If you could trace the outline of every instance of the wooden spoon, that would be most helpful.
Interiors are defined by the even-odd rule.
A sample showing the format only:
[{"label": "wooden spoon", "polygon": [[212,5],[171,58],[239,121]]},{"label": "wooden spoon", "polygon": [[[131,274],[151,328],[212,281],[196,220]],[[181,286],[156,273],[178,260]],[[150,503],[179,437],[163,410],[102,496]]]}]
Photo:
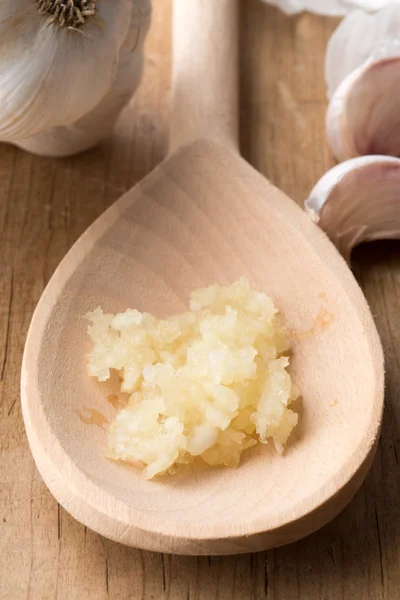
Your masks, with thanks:
[{"label": "wooden spoon", "polygon": [[[314,531],[336,515],[354,495],[370,467],[379,434],[383,404],[383,361],[380,343],[368,306],[348,267],[328,239],[297,206],[246,163],[234,149],[237,142],[237,69],[238,9],[237,0],[175,0],[174,49],[175,54],[172,147],[184,146],[101,216],[72,248],[51,279],[35,312],[28,335],[22,369],[22,405],[27,434],[35,461],[44,480],[60,504],[83,524],[116,541],[151,550],[189,554],[228,554],[259,550],[291,542]],[[130,306],[164,316],[186,308],[191,290],[215,282],[229,284],[245,274],[255,286],[271,295],[294,332],[292,373],[303,395],[300,425],[282,458],[269,446],[249,451],[238,469],[194,467],[173,476],[145,482],[134,468],[103,458],[106,431],[83,421],[100,424],[116,411],[106,399],[116,388],[95,383],[86,373],[86,355],[90,347],[83,315],[100,304],[107,311],[122,311]],[[219,140],[192,141],[208,132]]]}]

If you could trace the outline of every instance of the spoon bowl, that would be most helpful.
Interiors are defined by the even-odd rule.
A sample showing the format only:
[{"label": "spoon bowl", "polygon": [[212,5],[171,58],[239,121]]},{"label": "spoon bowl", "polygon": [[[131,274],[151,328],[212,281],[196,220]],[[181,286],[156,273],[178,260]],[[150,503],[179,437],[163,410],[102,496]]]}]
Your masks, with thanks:
[{"label": "spoon bowl", "polygon": [[[270,184],[233,151],[214,141],[198,141],[178,152],[100,217],[69,252],[50,282],[35,313],[27,341],[22,374],[23,413],[31,448],[40,472],[58,501],[77,519],[109,538],[147,549],[189,554],[211,554],[248,552],[287,543],[313,531],[337,514],[355,493],[370,466],[379,432],[382,411],[383,375],[381,347],[367,304],[346,264],[324,235],[293,202]],[[302,394],[300,426],[282,457],[269,446],[248,452],[239,468],[210,469],[194,465],[173,476],[145,482],[135,468],[105,459],[102,450],[107,438],[100,419],[93,418],[93,426],[82,421],[82,415],[102,415],[109,421],[115,410],[107,398],[116,392],[112,384],[98,384],[87,376],[85,358],[90,346],[84,314],[99,305],[112,313],[134,307],[163,317],[185,308],[192,290],[217,281],[226,285],[246,274],[253,285],[271,296],[293,332],[292,375]]]}]

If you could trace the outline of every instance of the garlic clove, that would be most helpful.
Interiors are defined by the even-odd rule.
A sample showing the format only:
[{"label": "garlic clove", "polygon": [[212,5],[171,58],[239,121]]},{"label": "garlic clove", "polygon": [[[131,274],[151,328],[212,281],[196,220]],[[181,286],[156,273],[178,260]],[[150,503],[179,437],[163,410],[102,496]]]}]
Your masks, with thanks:
[{"label": "garlic clove", "polygon": [[350,74],[341,84],[331,100],[327,113],[326,124],[328,140],[333,153],[337,159],[341,161],[358,156],[377,154],[395,156],[400,156],[400,106],[398,92],[400,88],[400,56],[397,58],[385,59],[377,62],[369,63]]},{"label": "garlic clove", "polygon": [[361,242],[382,239],[400,239],[400,159],[386,156],[363,156],[341,163],[326,173],[315,186],[305,204],[306,213],[324,230],[343,256],[349,263],[352,249]]},{"label": "garlic clove", "polygon": [[89,17],[80,28],[59,27],[54,23],[48,23],[52,15],[39,12],[40,2],[36,0],[3,0],[0,4],[0,140],[11,141],[26,138],[56,126],[67,125],[81,118],[95,107],[110,89],[116,74],[120,49],[127,35],[133,0],[100,0],[97,5],[97,14]]},{"label": "garlic clove", "polygon": [[353,71],[367,62],[396,57],[400,55],[400,6],[392,1],[387,7],[374,14],[369,14],[359,10],[354,10],[343,19],[332,35],[328,43],[325,64],[325,74],[328,91],[328,96],[330,100],[343,80]]},{"label": "garlic clove", "polygon": [[355,8],[359,8],[365,11],[377,11],[394,0],[266,0],[268,3],[278,7],[287,14],[295,14],[303,11],[307,11],[322,15],[333,16],[343,16]]},{"label": "garlic clove", "polygon": [[328,45],[326,60],[326,78],[330,100],[326,121],[328,141],[337,160],[346,160],[354,157],[371,154],[383,154],[400,156],[400,116],[398,94],[400,79],[400,4],[392,4],[371,16],[357,10],[346,17],[333,35]]},{"label": "garlic clove", "polygon": [[143,46],[150,26],[151,16],[151,0],[142,0],[140,4],[133,2],[131,22],[124,42],[120,51],[116,76],[107,94],[93,110],[72,124],[60,127],[54,127],[27,139],[13,141],[13,144],[29,152],[43,156],[64,157],[82,152],[96,145],[111,134],[117,120],[123,108],[127,105],[138,86],[141,79],[144,57]]}]

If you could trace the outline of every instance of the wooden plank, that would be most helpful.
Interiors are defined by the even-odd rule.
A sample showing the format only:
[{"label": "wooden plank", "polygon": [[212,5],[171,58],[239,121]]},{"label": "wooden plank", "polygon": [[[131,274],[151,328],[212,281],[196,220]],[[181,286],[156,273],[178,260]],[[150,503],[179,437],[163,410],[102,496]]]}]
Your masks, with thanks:
[{"label": "wooden plank", "polygon": [[[26,441],[19,404],[19,371],[24,341],[31,315],[44,285],[69,247],[99,214],[162,159],[167,150],[170,71],[170,34],[171,0],[155,0],[152,31],[148,40],[145,78],[137,96],[117,126],[113,139],[94,151],[66,160],[38,159],[5,145],[0,147],[0,230],[1,234],[0,275],[0,599],[119,600],[215,600],[395,600],[400,597],[400,405],[398,401],[400,353],[400,284],[400,243],[378,243],[355,250],[354,271],[367,296],[383,340],[387,364],[387,405],[380,446],[371,474],[353,502],[339,518],[318,533],[294,545],[266,553],[220,558],[167,556],[143,552],[113,543],[87,530],[58,507],[36,472]],[[305,15],[290,19],[257,0],[242,1],[241,79],[242,151],[248,161],[298,202],[302,202],[318,178],[333,164],[323,133],[326,105],[323,69],[325,46],[336,21]]]}]

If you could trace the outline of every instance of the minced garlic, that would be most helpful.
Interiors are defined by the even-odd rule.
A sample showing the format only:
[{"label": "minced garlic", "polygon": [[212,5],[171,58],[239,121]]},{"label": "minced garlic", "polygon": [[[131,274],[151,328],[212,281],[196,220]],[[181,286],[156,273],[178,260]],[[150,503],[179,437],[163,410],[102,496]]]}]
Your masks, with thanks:
[{"label": "minced garlic", "polygon": [[132,310],[117,314],[103,314],[100,307],[87,316],[90,321],[89,334],[94,344],[89,357],[88,373],[100,381],[108,380],[111,368],[117,370],[121,378],[121,391],[130,394],[128,404],[118,412],[109,429],[107,457],[145,466],[145,476],[149,478],[167,471],[172,472],[174,464],[190,462],[199,455],[207,464],[233,466],[238,464],[242,451],[260,442],[265,444],[270,438],[280,453],[299,417],[287,407],[299,395],[287,371],[289,360],[284,354],[289,348],[283,324],[271,300],[265,294],[251,290],[248,280],[243,278],[229,287],[214,285],[192,294],[189,312],[158,321],[153,315]]}]

